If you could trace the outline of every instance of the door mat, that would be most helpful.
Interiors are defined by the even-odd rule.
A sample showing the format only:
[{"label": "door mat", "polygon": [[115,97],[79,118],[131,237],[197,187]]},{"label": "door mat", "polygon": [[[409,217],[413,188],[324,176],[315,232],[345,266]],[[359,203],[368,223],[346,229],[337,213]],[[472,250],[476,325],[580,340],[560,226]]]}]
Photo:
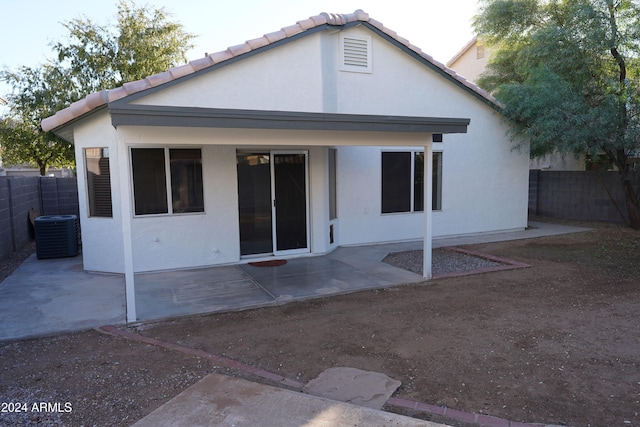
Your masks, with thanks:
[{"label": "door mat", "polygon": [[249,265],[256,267],[275,267],[283,265],[287,263],[287,260],[281,259],[277,260],[273,260],[256,262],[250,262]]}]

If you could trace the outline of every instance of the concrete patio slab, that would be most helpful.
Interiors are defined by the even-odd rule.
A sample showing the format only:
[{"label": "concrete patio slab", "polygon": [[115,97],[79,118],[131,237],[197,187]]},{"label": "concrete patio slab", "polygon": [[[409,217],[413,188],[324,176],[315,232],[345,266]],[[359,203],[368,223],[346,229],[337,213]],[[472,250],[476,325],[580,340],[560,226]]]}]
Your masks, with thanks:
[{"label": "concrete patio slab", "polygon": [[393,379],[384,374],[347,367],[335,367],[324,370],[319,376],[308,383],[303,389],[304,393],[379,410],[383,407],[386,402],[402,383]]},{"label": "concrete patio slab", "polygon": [[179,271],[139,274],[135,275],[136,295],[136,307],[138,318],[142,320],[148,320],[212,312],[233,310],[270,304],[274,303],[274,298],[262,288],[248,275],[236,266],[224,266],[208,268]]},{"label": "concrete patio slab", "polygon": [[256,267],[246,264],[239,267],[252,277],[279,302],[284,302],[322,296],[345,293],[365,289],[388,286],[395,282],[381,279],[330,257],[311,257],[294,259],[282,266],[276,267]]},{"label": "concrete patio slab", "polygon": [[445,427],[444,425],[336,401],[217,374],[210,374],[132,426],[133,427],[196,427],[200,426],[237,427],[245,426],[280,427],[350,427],[355,426],[384,427]]},{"label": "concrete patio slab", "polygon": [[102,324],[122,324],[125,318],[125,299],[124,279],[120,275],[98,274],[90,274],[83,271],[81,257],[39,260],[34,253],[15,272],[0,283],[0,340],[5,340],[88,329]]},{"label": "concrete patio slab", "polygon": [[[152,320],[187,315],[235,310],[281,304],[290,301],[423,281],[422,276],[381,262],[388,253],[422,249],[422,241],[403,242],[338,248],[328,255],[292,258],[283,266],[262,268],[245,265],[238,265],[153,273],[135,274],[136,304],[139,321]],[[40,260],[33,255],[0,284],[0,341],[94,328],[107,324],[117,325],[126,323],[124,279],[122,275],[89,273],[82,270],[82,257]],[[519,231],[437,239],[433,243],[433,248],[530,238],[587,231],[589,229],[548,223],[531,223],[528,229]]]}]

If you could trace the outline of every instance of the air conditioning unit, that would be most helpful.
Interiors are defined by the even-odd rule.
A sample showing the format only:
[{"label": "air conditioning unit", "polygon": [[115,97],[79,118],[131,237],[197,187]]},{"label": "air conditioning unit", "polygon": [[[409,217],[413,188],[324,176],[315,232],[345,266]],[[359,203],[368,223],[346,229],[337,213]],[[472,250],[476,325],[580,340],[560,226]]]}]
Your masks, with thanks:
[{"label": "air conditioning unit", "polygon": [[41,216],[35,219],[36,254],[39,259],[70,257],[77,256],[79,252],[79,245],[78,241],[79,231],[79,223],[76,215],[59,215],[57,216]]}]

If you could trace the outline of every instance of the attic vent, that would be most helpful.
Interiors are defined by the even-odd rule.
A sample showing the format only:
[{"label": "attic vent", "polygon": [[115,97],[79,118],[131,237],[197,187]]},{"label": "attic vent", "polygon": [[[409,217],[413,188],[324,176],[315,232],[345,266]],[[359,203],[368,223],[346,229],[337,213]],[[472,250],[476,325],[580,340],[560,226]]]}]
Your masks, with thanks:
[{"label": "attic vent", "polygon": [[341,70],[346,71],[368,73],[372,73],[371,64],[371,38],[367,36],[362,36],[356,37],[343,35],[340,39],[341,45]]}]

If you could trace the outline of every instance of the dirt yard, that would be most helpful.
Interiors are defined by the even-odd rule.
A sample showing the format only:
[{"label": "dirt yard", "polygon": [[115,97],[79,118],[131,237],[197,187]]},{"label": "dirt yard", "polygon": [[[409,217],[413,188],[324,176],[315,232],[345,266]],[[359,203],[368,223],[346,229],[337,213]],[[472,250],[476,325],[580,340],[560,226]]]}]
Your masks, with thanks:
[{"label": "dirt yard", "polygon": [[[472,250],[531,264],[530,268],[435,280],[430,282],[288,304],[280,307],[189,318],[144,325],[130,330],[139,334],[225,356],[306,383],[329,367],[344,366],[385,373],[403,383],[394,396],[517,421],[576,426],[640,426],[640,232],[613,225],[579,224],[596,230],[572,235],[465,247]],[[0,343],[0,401],[7,402],[24,400],[69,403],[72,411],[51,415],[30,413],[26,420],[0,412],[0,425],[121,425],[133,423],[211,371],[246,376],[217,366],[210,361],[90,331],[60,336]]]}]

